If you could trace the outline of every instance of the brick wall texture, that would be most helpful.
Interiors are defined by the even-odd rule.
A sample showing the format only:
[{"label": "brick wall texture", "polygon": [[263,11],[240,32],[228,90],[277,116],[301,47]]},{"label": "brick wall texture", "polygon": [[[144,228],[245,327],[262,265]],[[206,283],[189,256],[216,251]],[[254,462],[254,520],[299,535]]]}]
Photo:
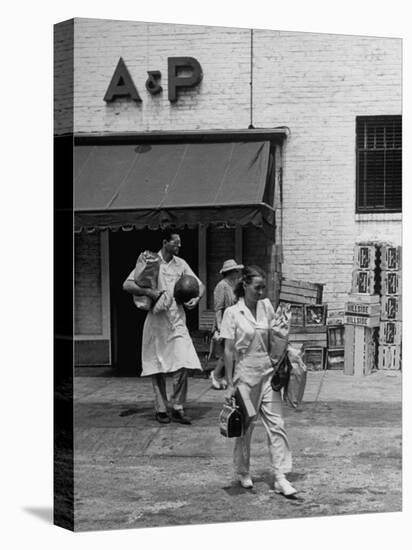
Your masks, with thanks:
[{"label": "brick wall texture", "polygon": [[[284,225],[283,229],[284,275],[293,278],[325,283],[325,300],[333,306],[344,302],[346,293],[350,290],[353,246],[357,239],[375,238],[401,242],[401,217],[392,215],[371,216],[357,219],[355,213],[355,118],[361,115],[401,115],[401,69],[402,43],[400,39],[257,30],[177,25],[86,19],[74,19],[74,129],[76,133],[131,132],[224,129],[246,129],[252,120],[256,128],[288,127],[291,132],[284,145],[283,188]],[[178,102],[171,104],[167,96],[167,58],[171,56],[193,56],[201,63],[204,77],[199,87],[179,92]],[[140,104],[124,99],[107,104],[102,101],[120,56],[123,57],[142,99]],[[161,70],[163,93],[153,97],[144,89],[148,70]],[[253,102],[250,96],[252,36],[253,40]],[[63,48],[63,43],[56,41],[56,49]],[[57,132],[65,132],[64,122]]]}]

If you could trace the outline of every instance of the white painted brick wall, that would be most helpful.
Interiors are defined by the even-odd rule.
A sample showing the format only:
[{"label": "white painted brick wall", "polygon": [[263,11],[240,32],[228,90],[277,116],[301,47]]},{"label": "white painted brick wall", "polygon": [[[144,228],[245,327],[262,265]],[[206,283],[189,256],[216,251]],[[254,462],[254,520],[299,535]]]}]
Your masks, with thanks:
[{"label": "white painted brick wall", "polygon": [[394,39],[263,31],[254,31],[255,75],[255,125],[259,127],[286,125],[292,130],[286,145],[284,173],[284,275],[326,283],[324,297],[333,306],[342,302],[350,288],[354,241],[361,239],[386,239],[399,242],[401,221],[392,215],[380,215],[380,221],[373,220],[371,216],[362,216],[363,222],[355,221],[355,194],[356,172],[355,141],[356,115],[401,114],[401,41]]},{"label": "white painted brick wall", "polygon": [[[388,115],[401,113],[401,40],[396,39],[258,30],[253,32],[254,45],[253,92],[253,124],[258,128],[289,127],[291,132],[284,149],[284,274],[290,277],[326,283],[324,297],[332,306],[343,303],[351,283],[353,244],[361,238],[381,239],[401,242],[401,216],[385,215],[375,219],[366,216],[355,219],[355,117],[361,115]],[[75,19],[74,129],[76,133],[170,130],[246,129],[250,121],[250,30],[195,26]],[[168,56],[193,56],[200,62],[204,75],[202,83],[195,89],[182,92],[174,105],[167,100],[167,60]],[[120,55],[124,58],[143,101],[140,105],[128,100],[106,105],[103,99]],[[163,94],[152,97],[145,89],[147,70],[162,70]]]}]

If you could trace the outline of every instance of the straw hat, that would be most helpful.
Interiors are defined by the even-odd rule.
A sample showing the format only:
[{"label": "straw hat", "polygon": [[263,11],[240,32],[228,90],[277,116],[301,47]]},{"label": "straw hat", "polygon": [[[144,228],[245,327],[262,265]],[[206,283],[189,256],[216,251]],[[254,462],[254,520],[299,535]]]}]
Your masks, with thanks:
[{"label": "straw hat", "polygon": [[229,271],[236,270],[240,270],[244,268],[244,265],[240,264],[237,264],[235,260],[233,259],[229,259],[224,262],[220,272],[222,274]]}]

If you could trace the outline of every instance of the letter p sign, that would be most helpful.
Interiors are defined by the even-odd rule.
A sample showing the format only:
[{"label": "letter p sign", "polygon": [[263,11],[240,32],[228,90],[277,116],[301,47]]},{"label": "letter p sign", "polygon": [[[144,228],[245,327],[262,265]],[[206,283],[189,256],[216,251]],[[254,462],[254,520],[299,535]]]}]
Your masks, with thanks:
[{"label": "letter p sign", "polygon": [[176,101],[177,97],[177,88],[183,88],[192,87],[196,85],[201,81],[203,76],[201,67],[198,61],[192,57],[168,57],[168,99],[172,102]]}]

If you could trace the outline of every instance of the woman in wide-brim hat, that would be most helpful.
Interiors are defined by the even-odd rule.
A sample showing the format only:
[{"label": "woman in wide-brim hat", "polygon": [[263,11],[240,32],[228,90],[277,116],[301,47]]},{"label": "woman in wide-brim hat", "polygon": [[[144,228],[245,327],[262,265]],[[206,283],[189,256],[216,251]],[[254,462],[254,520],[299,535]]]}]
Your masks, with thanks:
[{"label": "woman in wide-brim hat", "polygon": [[214,290],[214,305],[215,315],[209,359],[213,356],[218,359],[215,368],[210,375],[213,388],[218,390],[227,388],[227,384],[223,375],[224,363],[224,343],[220,335],[220,328],[224,312],[229,307],[235,303],[236,299],[234,289],[241,277],[243,265],[238,263],[233,259],[229,259],[224,262],[222,267],[219,272],[222,276],[221,282],[219,281]]}]

